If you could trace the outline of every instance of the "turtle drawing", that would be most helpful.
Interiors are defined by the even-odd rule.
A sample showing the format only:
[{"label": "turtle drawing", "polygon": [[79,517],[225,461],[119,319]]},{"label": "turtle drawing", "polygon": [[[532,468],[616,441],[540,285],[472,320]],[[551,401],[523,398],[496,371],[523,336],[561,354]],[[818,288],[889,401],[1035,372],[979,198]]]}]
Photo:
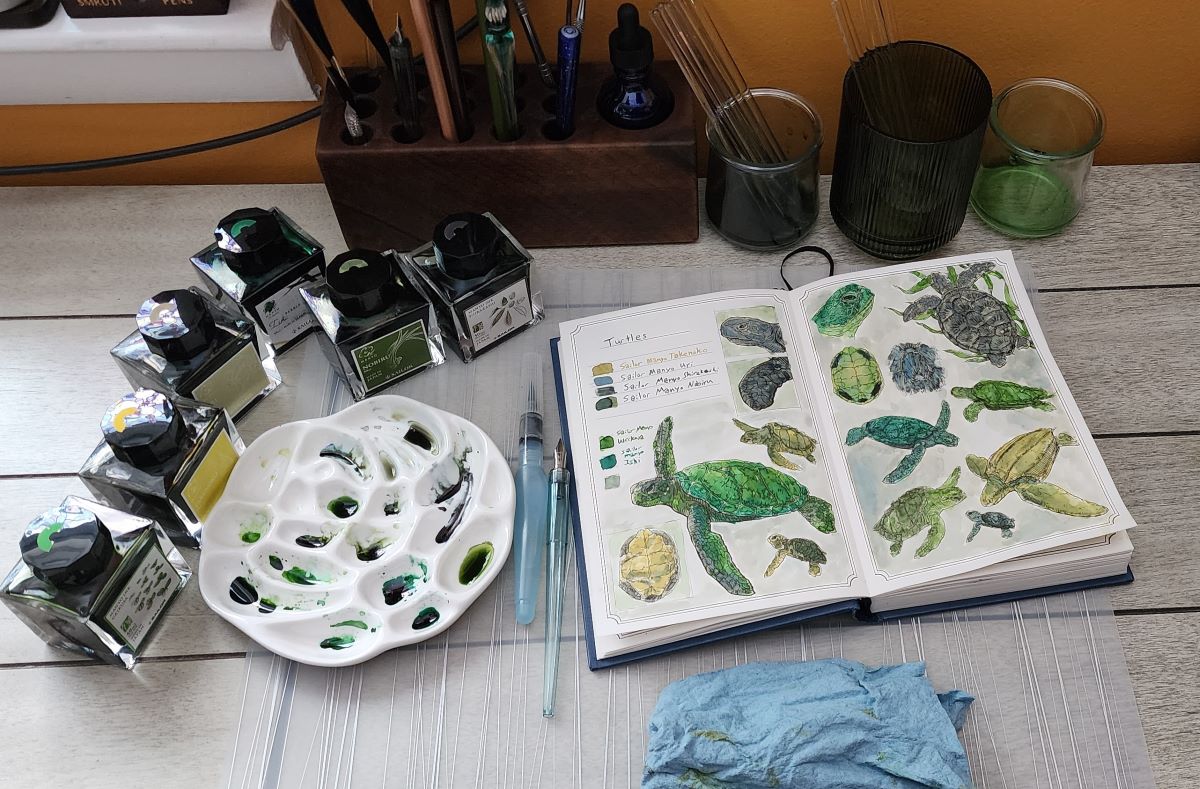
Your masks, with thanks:
[{"label": "turtle drawing", "polygon": [[706,572],[732,595],[752,595],[754,587],[737,567],[721,535],[710,529],[713,522],[732,524],[799,512],[819,531],[827,534],[836,530],[830,503],[809,494],[807,488],[782,472],[758,463],[738,460],[707,461],[677,470],[672,440],[673,418],[668,415],[659,425],[653,444],[655,478],[635,483],[631,491],[633,504],[644,507],[665,506],[686,517],[689,536]]},{"label": "turtle drawing", "polygon": [[966,462],[969,469],[984,480],[985,485],[980,495],[980,502],[985,506],[996,505],[1013,491],[1030,503],[1056,513],[1076,517],[1095,517],[1108,512],[1107,507],[1075,496],[1057,485],[1046,482],[1061,446],[1077,446],[1077,441],[1067,433],[1054,434],[1051,428],[1041,428],[1017,436],[1005,443],[988,458],[972,455],[967,455]]},{"label": "turtle drawing", "polygon": [[815,577],[819,575],[821,571],[820,565],[827,562],[827,557],[823,550],[813,541],[803,538],[787,538],[779,534],[773,534],[768,537],[769,544],[778,551],[764,572],[764,577],[770,577],[781,566],[786,558],[793,557],[808,564],[809,574]]},{"label": "turtle drawing", "polygon": [[935,349],[923,343],[901,343],[894,346],[888,356],[891,377],[897,388],[907,393],[931,392],[942,388],[944,384],[944,371],[937,361],[937,353]]},{"label": "turtle drawing", "polygon": [[961,469],[956,466],[945,482],[935,489],[925,486],[914,488],[904,493],[891,504],[874,527],[874,531],[890,542],[890,554],[896,557],[900,552],[904,541],[928,528],[927,537],[914,553],[918,557],[924,557],[939,546],[945,534],[945,524],[941,516],[942,512],[965,500],[965,493],[957,485]]},{"label": "turtle drawing", "polygon": [[815,439],[793,427],[776,422],[769,422],[761,427],[756,428],[735,418],[733,422],[743,433],[741,443],[764,445],[767,449],[769,458],[775,465],[792,470],[799,470],[798,466],[784,457],[784,453],[797,455],[806,459],[811,463],[815,463]]},{"label": "turtle drawing", "polygon": [[785,357],[776,357],[757,364],[746,372],[739,382],[738,391],[744,403],[756,412],[773,406],[778,390],[786,383],[792,380],[792,373],[789,360]]},{"label": "turtle drawing", "polygon": [[719,331],[722,337],[735,344],[745,346],[760,347],[775,353],[781,353],[786,351],[781,329],[779,324],[751,317],[735,316],[722,321]]},{"label": "turtle drawing", "polygon": [[831,379],[835,394],[842,399],[855,404],[864,404],[874,399],[882,389],[883,379],[878,365],[873,356],[866,350],[854,347],[845,347],[833,358],[831,364]]},{"label": "turtle drawing", "polygon": [[654,602],[666,596],[674,587],[679,577],[679,556],[674,542],[668,534],[657,529],[643,528],[627,539],[621,547],[619,558],[619,588],[635,599],[646,602]]},{"label": "turtle drawing", "polygon": [[1055,406],[1047,401],[1054,396],[1052,392],[1040,388],[1025,386],[1011,381],[993,380],[983,380],[971,387],[952,387],[951,396],[973,400],[964,410],[964,416],[968,422],[976,422],[982,410],[1013,410],[1025,408],[1033,408],[1044,411],[1055,411]]},{"label": "turtle drawing", "polygon": [[936,273],[928,276],[929,283],[939,295],[924,296],[910,303],[901,314],[904,321],[918,320],[931,315],[937,322],[941,332],[951,343],[971,353],[963,357],[971,361],[988,361],[997,367],[1003,367],[1012,353],[1021,348],[1033,348],[1031,341],[1021,330],[1005,303],[991,295],[974,287],[974,283],[980,276],[994,268],[992,262],[977,262],[964,268],[954,281],[944,274]]},{"label": "turtle drawing", "polygon": [[847,433],[846,444],[851,447],[867,437],[891,447],[911,450],[890,473],[884,477],[884,483],[896,483],[908,477],[920,462],[926,450],[938,445],[953,447],[958,445],[958,437],[947,431],[950,415],[949,403],[943,400],[937,424],[932,425],[922,420],[905,416],[885,416],[870,420],[860,427],[853,428]]},{"label": "turtle drawing", "polygon": [[835,291],[815,314],[812,319],[818,330],[822,335],[834,337],[854,337],[858,329],[872,310],[875,294],[869,289],[857,284],[848,284]]},{"label": "turtle drawing", "polygon": [[1015,524],[1013,519],[1002,512],[992,511],[981,513],[977,511],[970,511],[965,514],[973,525],[966,541],[971,542],[977,535],[983,527],[1001,529],[1001,538],[1011,538]]}]

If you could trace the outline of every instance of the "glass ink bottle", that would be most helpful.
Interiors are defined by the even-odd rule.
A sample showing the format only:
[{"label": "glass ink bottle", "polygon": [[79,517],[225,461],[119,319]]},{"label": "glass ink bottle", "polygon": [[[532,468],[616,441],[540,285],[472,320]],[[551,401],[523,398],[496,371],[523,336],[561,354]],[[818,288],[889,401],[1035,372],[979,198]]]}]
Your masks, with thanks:
[{"label": "glass ink bottle", "polygon": [[190,579],[192,571],[157,523],[85,499],[69,496],[58,506],[34,518],[20,538],[21,558],[0,584],[0,600],[36,634],[53,647],[71,650],[131,669],[169,604]]},{"label": "glass ink bottle", "polygon": [[597,98],[597,111],[606,121],[619,128],[636,130],[650,128],[664,121],[674,109],[674,96],[665,82],[653,72],[653,41],[650,32],[640,24],[638,8],[630,3],[623,3],[618,10],[618,25],[609,35],[610,58],[615,73],[600,86]]},{"label": "glass ink bottle", "polygon": [[424,369],[445,362],[438,322],[428,298],[405,277],[394,252],[381,253],[363,249],[352,249],[334,258],[326,267],[324,283],[302,288],[302,294],[317,322],[319,342],[327,358],[348,385],[355,400],[360,400]]},{"label": "glass ink bottle", "polygon": [[503,340],[540,321],[543,315],[539,293],[533,291],[530,283],[531,256],[491,213],[468,213],[453,214],[440,222],[435,230],[433,241],[404,256],[403,260],[414,280],[428,291],[443,326],[453,328],[450,345],[466,363]]},{"label": "glass ink bottle", "polygon": [[176,545],[195,548],[200,546],[202,524],[218,500],[244,446],[228,414],[223,409],[180,398],[172,402],[164,394],[148,389],[139,389],[115,402],[100,421],[103,440],[94,450],[77,475],[95,496],[129,513],[157,521]]},{"label": "glass ink bottle", "polygon": [[217,240],[191,258],[202,282],[218,300],[231,304],[249,320],[255,323],[277,353],[283,352],[302,339],[316,325],[299,292],[300,285],[319,281],[324,263],[324,251],[321,245],[279,209],[246,208],[234,212],[222,219],[213,233]]},{"label": "glass ink bottle", "polygon": [[262,359],[255,325],[223,307],[198,288],[160,292],[142,304],[136,317],[137,329],[110,351],[132,387],[155,389],[172,397],[181,397],[224,408],[235,419],[276,388],[280,381],[270,344],[263,342],[261,351],[267,355]]}]

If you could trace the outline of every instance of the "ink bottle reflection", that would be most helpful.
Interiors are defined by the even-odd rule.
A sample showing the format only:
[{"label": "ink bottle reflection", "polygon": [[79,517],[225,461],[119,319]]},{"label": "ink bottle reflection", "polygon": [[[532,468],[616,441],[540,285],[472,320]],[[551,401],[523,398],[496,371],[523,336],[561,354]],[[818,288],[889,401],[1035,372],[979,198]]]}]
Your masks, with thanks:
[{"label": "ink bottle reflection", "polygon": [[187,398],[226,409],[235,419],[275,389],[280,381],[270,345],[263,342],[261,352],[254,324],[227,310],[197,288],[162,291],[143,303],[136,317],[138,329],[113,348],[111,353],[131,386],[154,389],[170,396]]},{"label": "ink bottle reflection", "polygon": [[300,286],[320,281],[325,258],[322,246],[279,209],[246,208],[232,213],[221,220],[214,232],[217,240],[191,258],[202,282],[220,302],[234,306],[246,319],[255,323],[279,354],[302,339],[316,325],[299,292]]},{"label": "ink bottle reflection", "polygon": [[34,518],[20,538],[21,558],[0,584],[0,599],[15,615],[52,647],[70,650],[132,669],[170,603],[191,578],[191,570],[157,523],[73,495],[54,508]]},{"label": "ink bottle reflection", "polygon": [[85,486],[97,497],[132,514],[157,521],[177,546],[199,548],[202,524],[218,500],[244,446],[228,414],[223,409],[180,398],[172,402],[164,394],[140,388],[112,404],[101,421],[102,439],[78,473]]},{"label": "ink bottle reflection", "polygon": [[334,258],[327,266],[323,283],[302,288],[301,292],[319,327],[318,338],[324,354],[349,387],[355,400],[360,400],[430,366],[441,364],[444,358],[437,318],[427,297],[406,278],[393,252],[352,249]]},{"label": "ink bottle reflection", "polygon": [[449,344],[463,360],[469,362],[481,353],[541,320],[543,314],[539,294],[532,290],[530,279],[532,257],[492,214],[462,213],[449,216],[437,225],[433,241],[402,257],[406,267],[418,282],[427,289],[443,326],[453,333]]}]

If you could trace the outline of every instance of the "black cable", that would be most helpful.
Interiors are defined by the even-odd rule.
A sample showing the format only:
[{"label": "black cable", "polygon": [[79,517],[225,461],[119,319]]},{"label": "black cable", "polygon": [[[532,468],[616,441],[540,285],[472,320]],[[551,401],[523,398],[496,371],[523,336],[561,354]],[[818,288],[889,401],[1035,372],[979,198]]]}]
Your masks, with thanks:
[{"label": "black cable", "polygon": [[[150,162],[208,151],[250,141],[281,132],[319,117],[323,109],[319,106],[258,128],[214,139],[152,151],[81,161],[10,166],[0,167],[0,176],[22,176],[76,172]],[[461,40],[471,33],[478,25],[478,19],[473,17],[456,30],[456,39]],[[413,59],[418,66],[424,61],[423,55]]]}]

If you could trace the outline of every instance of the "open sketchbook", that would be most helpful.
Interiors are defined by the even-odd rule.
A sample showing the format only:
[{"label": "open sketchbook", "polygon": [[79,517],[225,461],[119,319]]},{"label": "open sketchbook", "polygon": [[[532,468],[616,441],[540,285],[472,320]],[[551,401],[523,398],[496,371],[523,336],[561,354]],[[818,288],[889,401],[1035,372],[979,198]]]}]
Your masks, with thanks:
[{"label": "open sketchbook", "polygon": [[649,305],[562,323],[558,345],[559,386],[575,476],[577,555],[593,665],[839,610],[875,615],[963,605],[1054,589],[1127,580],[1131,545],[1124,531],[1134,526],[1047,345],[1010,252],[996,252],[881,268],[825,279],[795,290],[730,291]]}]

